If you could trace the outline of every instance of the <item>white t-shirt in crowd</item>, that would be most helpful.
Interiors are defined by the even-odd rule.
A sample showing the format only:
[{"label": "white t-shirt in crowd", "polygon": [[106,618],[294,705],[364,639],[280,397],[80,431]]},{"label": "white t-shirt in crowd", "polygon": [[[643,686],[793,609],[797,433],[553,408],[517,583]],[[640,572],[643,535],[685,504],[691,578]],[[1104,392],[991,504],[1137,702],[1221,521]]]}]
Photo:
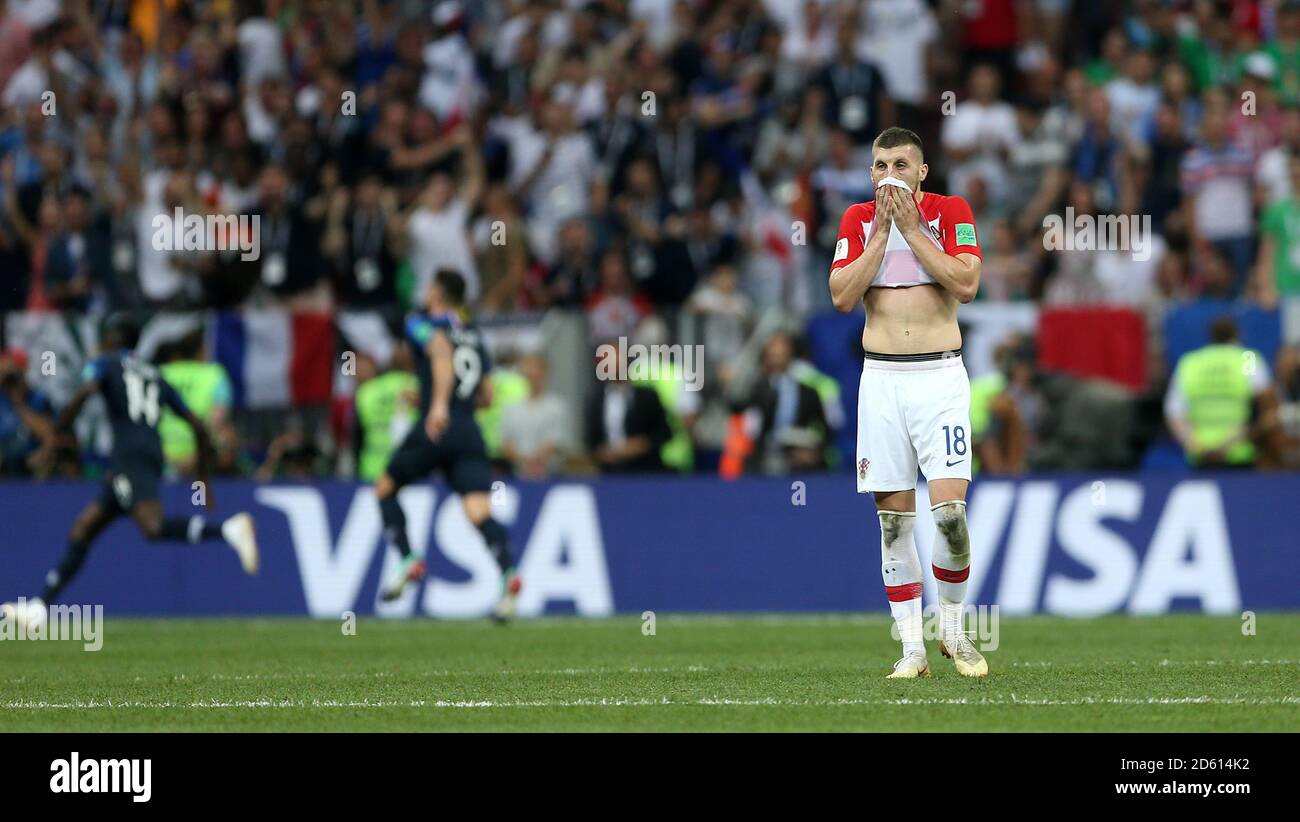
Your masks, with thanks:
[{"label": "white t-shirt in crowd", "polygon": [[1196,229],[1200,235],[1211,241],[1250,237],[1254,231],[1253,206],[1253,187],[1255,159],[1249,151],[1242,146],[1230,143],[1216,149],[1206,146],[1194,148],[1182,157],[1180,174],[1184,197],[1192,197]]},{"label": "white t-shirt in crowd", "polygon": [[410,216],[407,227],[410,244],[410,259],[415,279],[413,297],[420,302],[439,268],[451,268],[462,274],[466,282],[467,299],[473,303],[479,296],[479,277],[469,241],[467,228],[469,208],[461,199],[453,198],[444,209],[436,212],[424,207],[416,209]]},{"label": "white t-shirt in crowd", "polygon": [[[590,185],[597,168],[596,156],[587,135],[577,130],[557,138],[555,148],[549,161],[534,182],[528,193],[532,219],[555,223],[586,212]],[[511,162],[509,176],[511,185],[516,186],[529,176],[544,153],[548,138],[543,132],[528,127],[511,129],[508,134]]]},{"label": "white t-shirt in crowd", "polygon": [[545,394],[539,397],[529,397],[506,407],[502,412],[500,433],[502,445],[511,445],[521,456],[532,457],[545,447],[550,446],[561,452],[565,450],[566,412],[564,403],[557,395]]},{"label": "white t-shirt in crowd", "polygon": [[674,10],[677,0],[631,0],[629,10],[633,19],[646,21],[649,39],[656,48],[662,48],[670,42],[675,32]]},{"label": "white t-shirt in crowd", "polygon": [[[518,13],[502,22],[493,32],[491,49],[493,64],[499,68],[505,68],[515,61],[515,56],[518,43],[522,36],[534,28],[531,15],[527,13]],[[570,20],[568,11],[550,11],[539,31],[540,45],[544,51],[564,47],[570,38]]]},{"label": "white t-shirt in crowd", "polygon": [[1254,226],[1252,211],[1252,193],[1248,177],[1219,176],[1205,182],[1194,195],[1194,217],[1198,232],[1204,237],[1212,241],[1251,236]]},{"label": "white t-shirt in crowd", "polygon": [[154,239],[158,229],[153,225],[154,218],[161,214],[171,218],[174,214],[167,209],[164,198],[164,191],[171,172],[164,170],[148,172],[143,181],[143,199],[136,214],[137,228],[137,240],[136,244],[138,278],[142,293],[150,300],[160,301],[169,299],[179,292],[184,282],[181,271],[172,264],[173,256],[185,252],[160,250],[154,246]]},{"label": "white t-shirt in crowd", "polygon": [[279,121],[271,115],[263,105],[260,96],[256,94],[246,94],[243,98],[242,108],[249,138],[254,142],[263,145],[273,142],[277,134]]},{"label": "white t-shirt in crowd", "polygon": [[1101,286],[1104,299],[1108,302],[1138,307],[1144,304],[1152,294],[1157,271],[1167,251],[1167,246],[1162,236],[1152,233],[1141,239],[1148,246],[1144,249],[1146,260],[1135,259],[1132,246],[1127,250],[1107,250],[1095,252],[1094,275]]},{"label": "white t-shirt in crowd", "polygon": [[421,105],[435,113],[440,120],[446,120],[456,113],[466,114],[472,110],[476,102],[476,87],[474,57],[464,38],[457,34],[445,36],[426,45],[422,55],[426,69],[421,81],[418,96]]},{"label": "white t-shirt in crowd", "polygon": [[976,149],[976,153],[966,160],[951,165],[949,172],[951,194],[966,196],[968,192],[968,182],[973,175],[982,177],[994,199],[999,199],[1005,188],[1005,164],[1002,158],[1003,150],[1010,150],[1019,140],[1019,131],[1013,106],[1000,101],[989,104],[968,100],[957,105],[953,115],[945,119],[941,137],[944,147],[950,149]]},{"label": "white t-shirt in crowd", "polygon": [[1113,128],[1133,142],[1145,141],[1147,129],[1154,120],[1161,97],[1160,89],[1154,84],[1141,85],[1128,78],[1122,77],[1112,81],[1106,86],[1105,93],[1111,109],[1111,123]]},{"label": "white t-shirt in crowd", "polygon": [[1262,154],[1256,167],[1255,182],[1266,191],[1269,205],[1278,203],[1291,196],[1292,192],[1289,169],[1289,150],[1284,144],[1267,150]]},{"label": "white t-shirt in crowd", "polygon": [[593,76],[580,86],[567,82],[557,82],[552,89],[552,99],[572,107],[574,120],[579,123],[587,123],[602,116],[606,108],[606,99],[604,81]]},{"label": "white t-shirt in crowd", "polygon": [[866,5],[861,34],[857,44],[858,56],[876,66],[883,75],[890,94],[900,102],[917,106],[922,102],[926,92],[925,47],[939,37],[939,29],[932,12],[923,0],[874,0]]},{"label": "white t-shirt in crowd", "polygon": [[782,32],[781,55],[782,59],[803,62],[824,63],[835,51],[835,36],[837,29],[835,17],[825,0],[811,0],[822,5],[821,27],[815,32],[808,32],[803,3],[790,3],[783,0],[765,0],[764,5],[767,12]]},{"label": "white t-shirt in crowd", "polygon": [[283,77],[287,72],[281,29],[277,24],[267,18],[255,17],[242,21],[237,30],[237,39],[240,51],[241,80],[254,90],[262,80],[271,77]]},{"label": "white t-shirt in crowd", "polygon": [[[50,87],[50,79],[47,71],[36,58],[32,57],[12,73],[3,91],[3,96],[0,100],[6,107],[18,107],[38,101],[44,102],[41,97]],[[58,50],[51,59],[60,76],[71,81],[74,87],[85,78],[85,70],[66,50]]]}]

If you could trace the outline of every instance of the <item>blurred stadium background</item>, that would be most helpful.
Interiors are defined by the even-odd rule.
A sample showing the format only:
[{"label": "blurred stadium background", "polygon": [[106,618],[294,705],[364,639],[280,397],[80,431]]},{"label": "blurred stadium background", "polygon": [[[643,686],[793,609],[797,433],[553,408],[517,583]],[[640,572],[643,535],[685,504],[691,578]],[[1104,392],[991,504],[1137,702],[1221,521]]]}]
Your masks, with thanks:
[{"label": "blurred stadium background", "polygon": [[[736,610],[880,610],[872,503],[855,495],[852,472],[862,314],[832,311],[825,279],[843,208],[870,198],[869,142],[884,126],[907,125],[925,139],[930,190],[966,196],[981,232],[985,268],[977,301],[961,308],[978,469],[971,500],[976,600],[1015,613],[1087,614],[1300,607],[1294,516],[1300,481],[1300,3],[1289,0],[1082,2],[1045,0],[500,0],[437,2],[7,0],[0,3],[0,377],[0,500],[7,514],[0,581],[6,597],[33,587],[56,557],[70,519],[104,469],[108,431],[93,409],[78,421],[80,446],[34,474],[53,416],[72,393],[105,316],[126,311],[144,324],[140,353],[157,361],[217,436],[221,511],[253,510],[263,537],[264,571],[254,582],[194,551],[160,552],[120,525],[68,594],[124,613],[484,614],[496,594],[492,563],[440,485],[410,489],[413,541],[437,555],[426,591],[386,607],[374,597],[383,557],[377,511],[366,487],[415,413],[411,367],[398,344],[401,319],[440,267],[464,273],[495,358],[495,402],[480,415],[502,482],[494,501],[523,555],[524,614]],[[1166,421],[1170,378],[1180,358],[1230,334],[1235,326],[1249,378],[1183,387],[1184,403],[1217,402],[1242,410],[1243,440],[1234,448],[1185,451]],[[611,423],[592,361],[597,345],[618,342],[703,347],[703,390],[688,390],[688,362],[638,386],[631,411]],[[259,215],[261,256],[245,261],[237,250],[160,250],[154,217],[183,213]],[[1148,249],[1048,250],[1045,218],[1149,217]],[[187,478],[194,447],[183,427],[165,426],[164,445],[177,478]],[[797,409],[777,408],[781,384],[799,383]],[[188,478],[165,499],[188,504]]]}]

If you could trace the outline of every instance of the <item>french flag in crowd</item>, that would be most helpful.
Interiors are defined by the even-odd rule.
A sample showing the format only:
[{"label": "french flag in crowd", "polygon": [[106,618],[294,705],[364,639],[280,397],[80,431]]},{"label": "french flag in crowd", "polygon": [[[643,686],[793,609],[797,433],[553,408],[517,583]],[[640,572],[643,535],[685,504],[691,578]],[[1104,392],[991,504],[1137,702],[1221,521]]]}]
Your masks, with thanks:
[{"label": "french flag in crowd", "polygon": [[226,369],[231,379],[234,405],[251,408],[268,408],[328,403],[333,386],[334,332],[332,320],[329,314],[293,313],[271,310],[220,311],[211,327],[213,335],[209,350]]}]

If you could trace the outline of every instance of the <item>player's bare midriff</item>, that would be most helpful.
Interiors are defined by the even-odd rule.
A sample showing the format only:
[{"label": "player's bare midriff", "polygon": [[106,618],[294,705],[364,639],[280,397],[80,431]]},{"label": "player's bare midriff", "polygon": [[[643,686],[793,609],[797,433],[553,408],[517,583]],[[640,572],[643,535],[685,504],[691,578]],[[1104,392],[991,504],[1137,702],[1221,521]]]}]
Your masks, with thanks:
[{"label": "player's bare midriff", "polygon": [[902,288],[873,287],[868,289],[863,300],[867,317],[862,339],[864,350],[878,353],[899,354],[927,353],[958,349],[961,345],[961,335],[957,319],[958,301],[939,285],[926,284]]}]

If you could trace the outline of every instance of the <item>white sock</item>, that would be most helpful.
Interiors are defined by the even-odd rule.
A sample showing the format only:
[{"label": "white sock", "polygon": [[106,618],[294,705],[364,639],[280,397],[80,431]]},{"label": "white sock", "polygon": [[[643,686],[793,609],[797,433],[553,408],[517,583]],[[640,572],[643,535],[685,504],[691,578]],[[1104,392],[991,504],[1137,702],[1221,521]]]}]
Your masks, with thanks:
[{"label": "white sock", "polygon": [[914,540],[913,530],[916,516],[914,512],[877,511],[881,528],[882,576],[890,606],[905,653],[924,653],[921,589],[922,572]]},{"label": "white sock", "polygon": [[940,596],[939,602],[941,633],[941,637],[950,637],[964,632],[963,617],[963,604],[959,602],[952,602]]},{"label": "white sock", "polygon": [[890,601],[890,609],[896,624],[903,646],[904,655],[915,653],[924,654],[923,625],[921,599],[919,597],[899,602]]}]

